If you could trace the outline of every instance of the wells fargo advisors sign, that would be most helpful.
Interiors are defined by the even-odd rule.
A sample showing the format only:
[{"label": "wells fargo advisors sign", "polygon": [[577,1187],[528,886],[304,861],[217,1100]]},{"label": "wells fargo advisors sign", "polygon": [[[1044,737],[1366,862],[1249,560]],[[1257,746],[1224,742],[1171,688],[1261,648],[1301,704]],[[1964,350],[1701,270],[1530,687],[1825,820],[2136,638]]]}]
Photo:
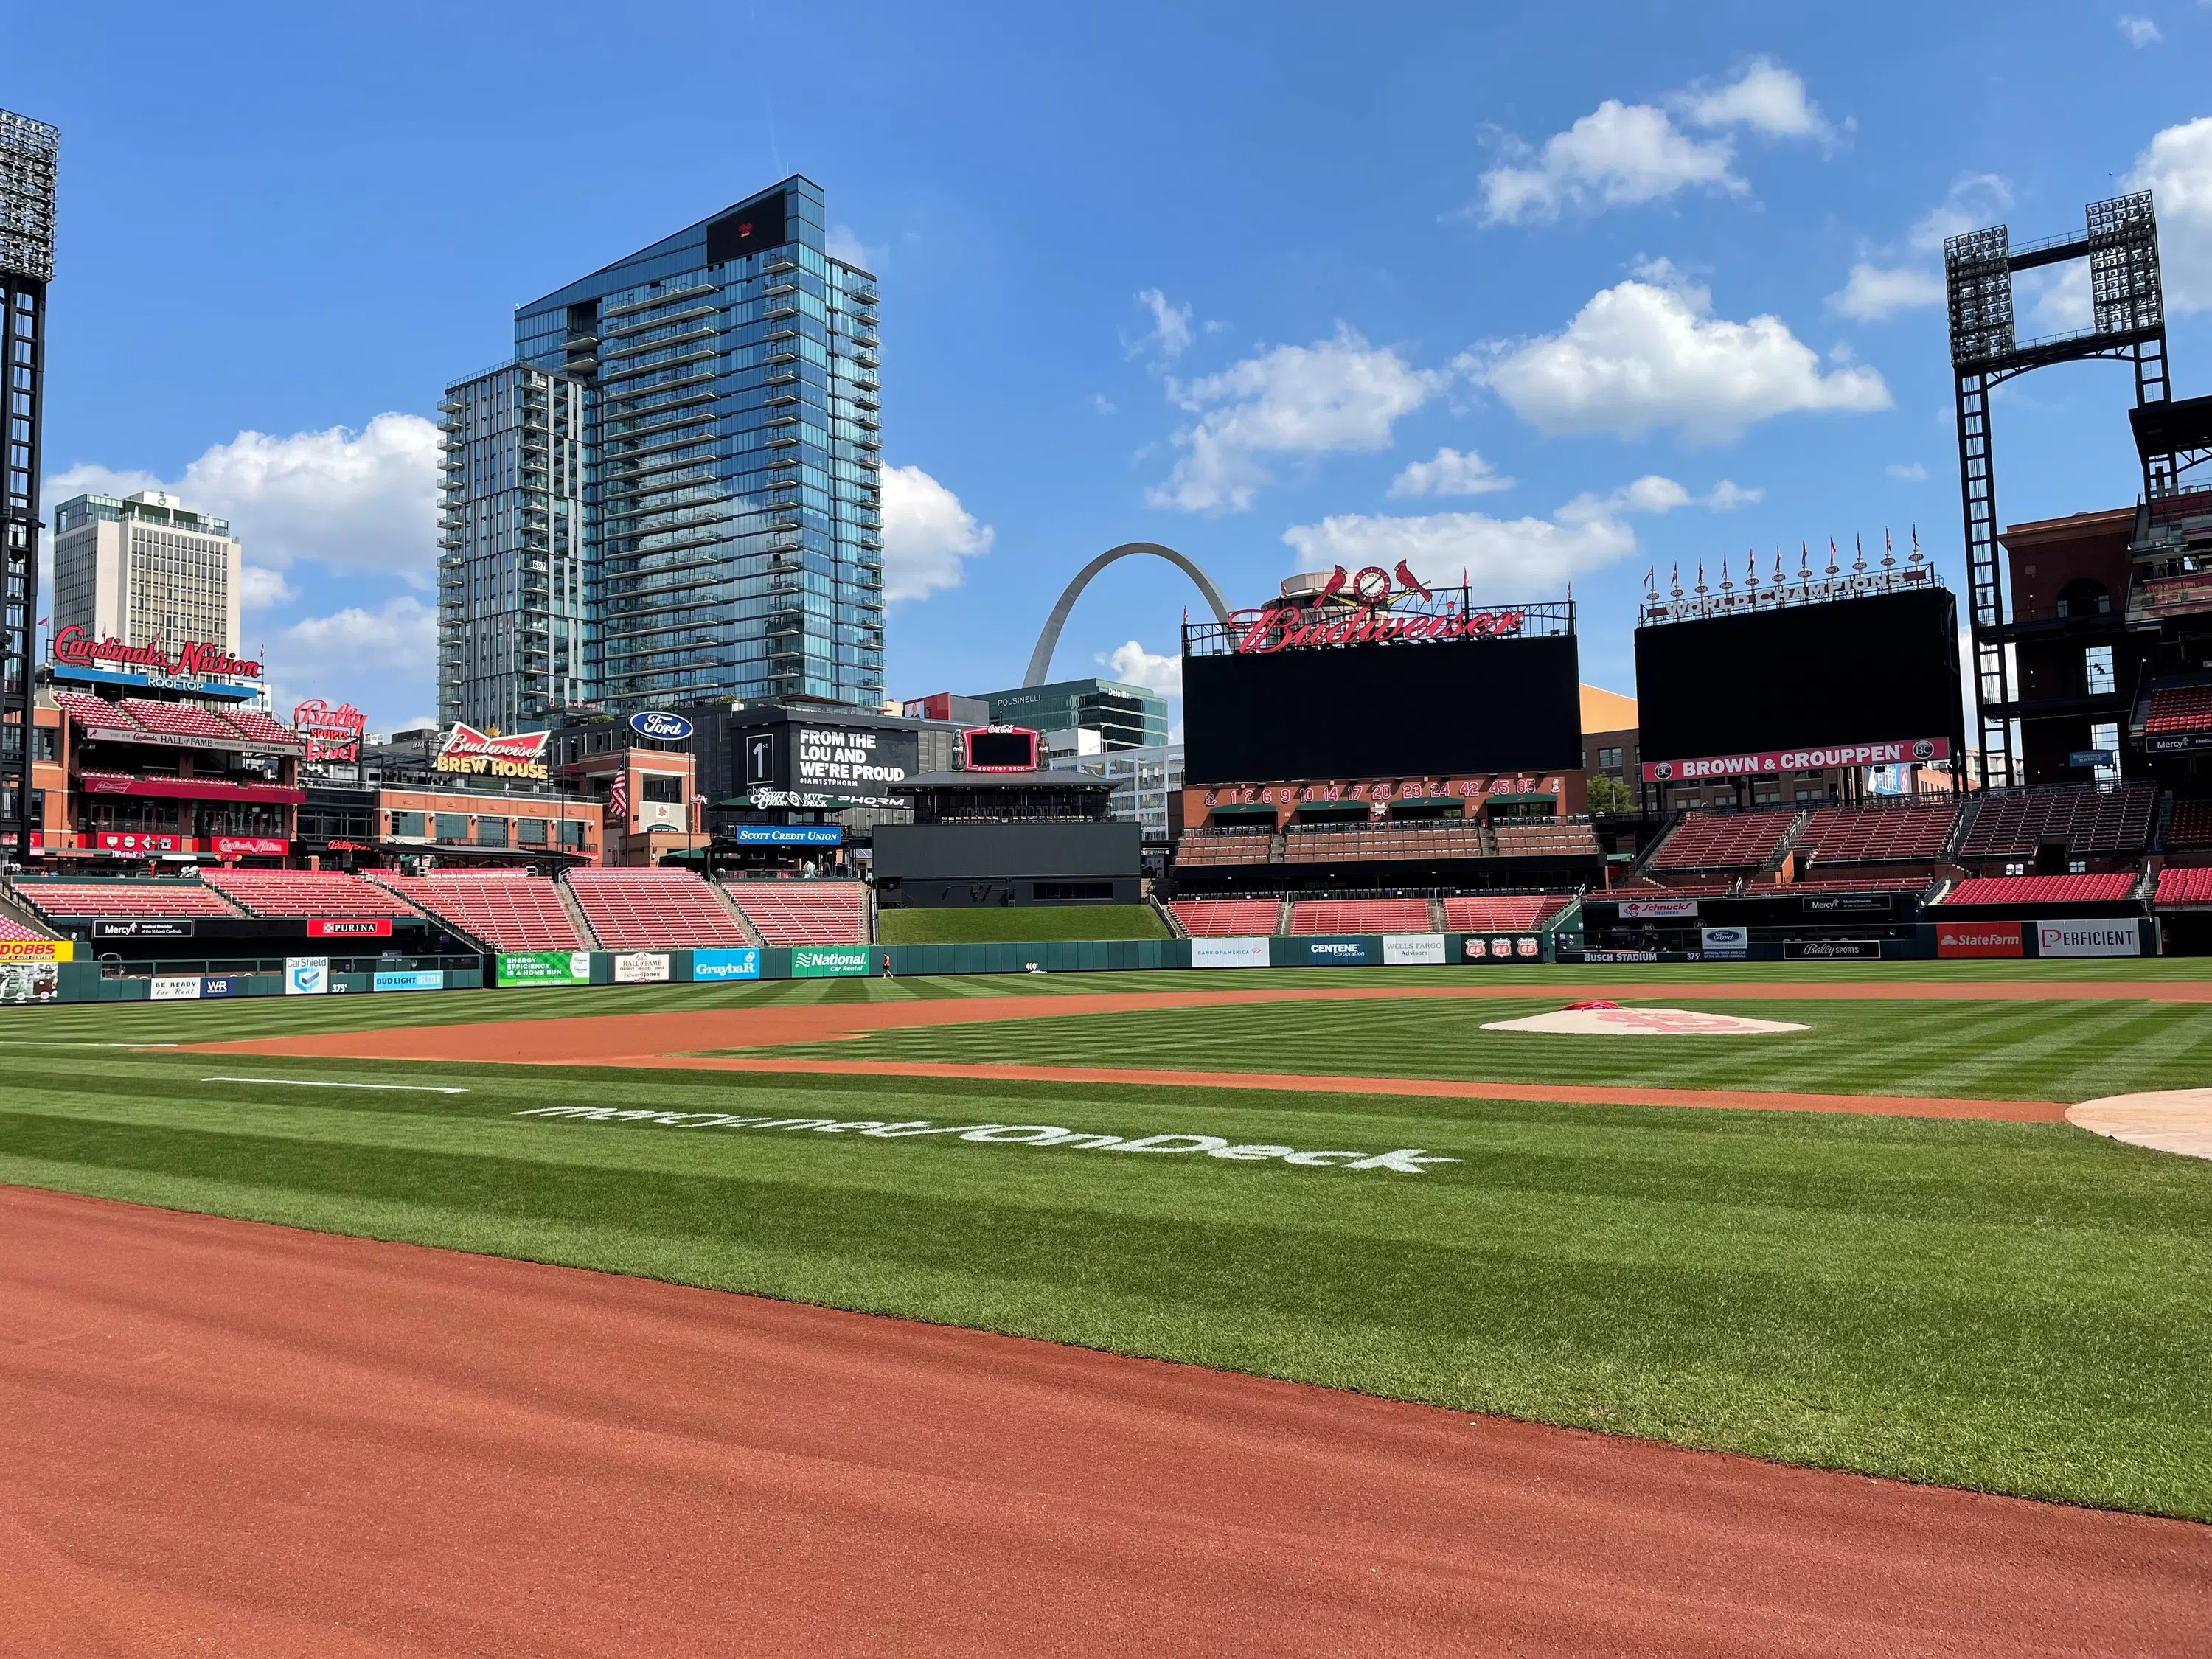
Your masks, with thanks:
[{"label": "wells fargo advisors sign", "polygon": [[218,645],[202,641],[185,641],[172,653],[158,637],[147,644],[132,646],[116,637],[95,638],[73,625],[60,630],[52,638],[52,654],[55,663],[72,666],[149,670],[158,673],[181,676],[206,676],[260,679],[262,662],[238,658]]},{"label": "wells fargo advisors sign", "polygon": [[464,723],[457,723],[445,738],[434,761],[434,769],[440,772],[543,780],[550,775],[544,753],[550,734],[548,731],[491,736]]}]

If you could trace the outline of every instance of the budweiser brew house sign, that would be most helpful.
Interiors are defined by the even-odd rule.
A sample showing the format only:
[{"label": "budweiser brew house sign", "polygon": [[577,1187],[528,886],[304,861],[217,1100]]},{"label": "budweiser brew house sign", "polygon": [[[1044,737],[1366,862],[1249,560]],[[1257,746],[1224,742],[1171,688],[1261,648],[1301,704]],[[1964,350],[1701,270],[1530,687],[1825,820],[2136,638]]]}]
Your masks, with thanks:
[{"label": "budweiser brew house sign", "polygon": [[76,626],[62,629],[52,639],[52,655],[57,664],[73,666],[150,671],[154,674],[260,679],[261,661],[238,658],[216,644],[185,641],[173,652],[157,637],[145,645],[132,646],[113,636],[96,640]]},{"label": "budweiser brew house sign", "polygon": [[434,763],[436,771],[501,777],[544,780],[550,775],[544,755],[550,733],[545,731],[496,736],[488,734],[464,723],[457,723],[446,737]]}]

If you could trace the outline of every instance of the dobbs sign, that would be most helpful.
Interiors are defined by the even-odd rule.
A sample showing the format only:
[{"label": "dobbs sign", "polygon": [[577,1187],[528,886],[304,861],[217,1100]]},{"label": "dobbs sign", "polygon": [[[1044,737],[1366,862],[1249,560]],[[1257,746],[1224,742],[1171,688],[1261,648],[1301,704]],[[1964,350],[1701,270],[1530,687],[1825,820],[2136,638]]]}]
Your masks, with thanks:
[{"label": "dobbs sign", "polygon": [[439,772],[542,780],[550,776],[544,752],[550,733],[547,731],[491,736],[464,723],[457,723],[444,738],[433,765]]}]

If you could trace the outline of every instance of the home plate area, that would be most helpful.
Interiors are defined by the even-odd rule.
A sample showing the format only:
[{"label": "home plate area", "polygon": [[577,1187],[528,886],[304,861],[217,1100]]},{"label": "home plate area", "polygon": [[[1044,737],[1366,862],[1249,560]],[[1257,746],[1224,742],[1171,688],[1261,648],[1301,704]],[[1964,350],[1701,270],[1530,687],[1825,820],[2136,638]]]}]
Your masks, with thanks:
[{"label": "home plate area", "polygon": [[1810,1029],[1804,1024],[1686,1010],[1643,1006],[1626,1008],[1607,1000],[1575,1003],[1558,1010],[1511,1020],[1484,1023],[1481,1030],[1572,1035],[1612,1035],[1657,1036],[1756,1035],[1801,1031]]}]

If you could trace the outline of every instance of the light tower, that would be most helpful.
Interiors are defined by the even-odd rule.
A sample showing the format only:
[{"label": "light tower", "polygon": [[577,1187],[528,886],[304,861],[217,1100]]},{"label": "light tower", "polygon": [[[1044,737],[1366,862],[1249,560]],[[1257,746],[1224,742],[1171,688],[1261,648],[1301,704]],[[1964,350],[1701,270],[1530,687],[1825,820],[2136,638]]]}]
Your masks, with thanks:
[{"label": "light tower", "polygon": [[39,587],[40,479],[47,288],[52,276],[58,136],[56,127],[0,110],[0,359],[4,359],[6,429],[0,459],[0,860],[21,863],[30,852],[32,779],[32,681]]}]

